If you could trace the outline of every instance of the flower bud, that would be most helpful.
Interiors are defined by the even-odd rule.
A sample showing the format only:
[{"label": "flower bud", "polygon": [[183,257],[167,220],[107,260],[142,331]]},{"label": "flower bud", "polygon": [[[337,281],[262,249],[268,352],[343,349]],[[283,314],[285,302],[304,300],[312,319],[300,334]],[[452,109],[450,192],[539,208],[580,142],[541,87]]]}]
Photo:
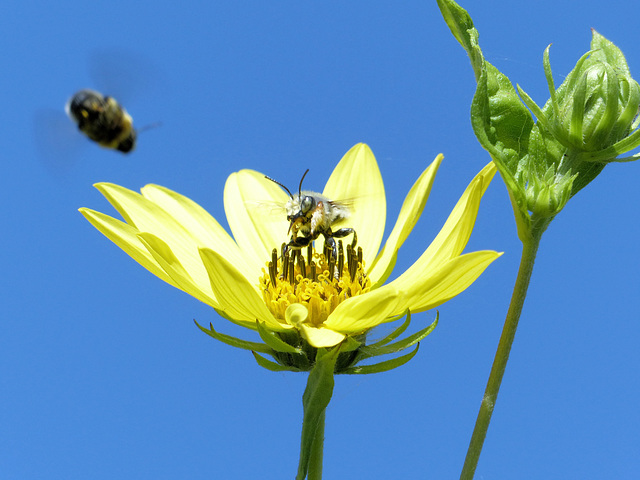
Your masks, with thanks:
[{"label": "flower bud", "polygon": [[571,174],[571,172],[563,173],[558,172],[555,166],[551,165],[543,175],[539,176],[531,176],[530,181],[525,188],[525,194],[527,202],[527,208],[532,214],[542,218],[551,217],[560,212],[570,198],[573,182],[576,176]]},{"label": "flower bud", "polygon": [[565,149],[565,153],[572,161],[571,167],[580,174],[579,162],[598,162],[607,163],[615,160],[618,155],[626,152],[640,145],[640,133],[636,130],[638,126],[637,116],[640,105],[640,86],[631,76],[622,52],[613,44],[593,30],[592,49],[580,58],[573,69],[559,88],[555,90],[549,59],[549,47],[545,50],[543,63],[551,97],[541,110],[528,95],[519,89],[525,104],[532,110],[545,134]]},{"label": "flower bud", "polygon": [[575,151],[595,152],[609,147],[629,134],[636,113],[640,104],[640,87],[629,75],[615,69],[608,63],[596,60],[592,64],[586,65],[591,56],[584,62],[580,62],[565,81],[569,87],[564,95],[556,96],[558,107],[554,110],[559,112],[558,118],[551,117],[551,122],[558,122],[553,128],[561,131],[559,139],[564,146]]}]

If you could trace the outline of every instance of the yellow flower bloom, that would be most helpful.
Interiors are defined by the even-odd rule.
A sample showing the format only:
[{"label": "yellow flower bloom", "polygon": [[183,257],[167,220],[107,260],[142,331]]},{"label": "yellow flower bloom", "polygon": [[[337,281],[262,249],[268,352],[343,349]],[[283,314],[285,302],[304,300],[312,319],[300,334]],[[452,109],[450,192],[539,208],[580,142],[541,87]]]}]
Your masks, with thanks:
[{"label": "yellow flower bloom", "polygon": [[398,250],[412,230],[424,207],[443,156],[439,155],[417,180],[406,197],[395,225],[384,246],[380,249],[386,218],[386,199],[381,176],[374,155],[366,144],[357,144],[345,155],[334,170],[322,194],[331,199],[353,199],[351,215],[345,223],[357,232],[357,245],[340,265],[330,265],[322,252],[323,240],[316,240],[316,251],[279,258],[281,245],[289,240],[286,215],[266,215],[260,204],[284,204],[289,197],[280,187],[256,171],[242,170],[229,176],[224,191],[224,207],[233,238],[201,207],[189,199],[161,186],[147,184],[140,194],[114,184],[100,183],[95,186],[124,218],[124,222],[90,209],[80,208],[81,213],[100,231],[139,263],[161,279],[209,305],[232,322],[253,329],[260,323],[265,329],[276,332],[296,331],[312,346],[318,348],[335,346],[349,336],[357,336],[382,323],[394,320],[408,311],[415,313],[434,308],[465,290],[500,253],[484,250],[461,255],[471,233],[481,198],[496,170],[491,163],[477,175],[465,191],[437,237],[413,265],[392,282],[385,284],[395,264]]}]

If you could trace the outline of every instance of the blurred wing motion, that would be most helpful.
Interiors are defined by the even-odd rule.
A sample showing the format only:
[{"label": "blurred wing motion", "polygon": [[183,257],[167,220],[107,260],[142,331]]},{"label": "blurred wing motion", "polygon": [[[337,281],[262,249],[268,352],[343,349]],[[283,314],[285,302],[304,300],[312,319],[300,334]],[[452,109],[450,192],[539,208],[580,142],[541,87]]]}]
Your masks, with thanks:
[{"label": "blurred wing motion", "polygon": [[88,71],[93,84],[97,90],[116,98],[125,105],[129,105],[137,99],[153,92],[154,87],[161,83],[160,79],[162,75],[159,67],[146,56],[128,49],[118,48],[103,48],[92,51],[88,59]]},{"label": "blurred wing motion", "polygon": [[85,141],[77,134],[77,130],[60,109],[38,109],[34,116],[34,142],[37,152],[37,157],[51,173],[60,174],[67,172],[75,165]]}]

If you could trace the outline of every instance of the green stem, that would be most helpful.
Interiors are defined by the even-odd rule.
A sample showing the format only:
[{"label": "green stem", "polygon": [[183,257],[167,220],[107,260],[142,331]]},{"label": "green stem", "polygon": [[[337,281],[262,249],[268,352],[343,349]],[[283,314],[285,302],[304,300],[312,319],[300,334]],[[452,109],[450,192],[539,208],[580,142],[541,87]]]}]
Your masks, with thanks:
[{"label": "green stem", "polygon": [[498,346],[476,422],[460,477],[460,480],[472,480],[475,472],[497,398],[523,306],[534,265],[536,255],[542,234],[551,219],[547,219],[531,231],[529,236],[523,243],[523,251],[519,269],[511,300]]},{"label": "green stem", "polygon": [[296,480],[321,480],[322,472],[323,451],[325,422],[325,413],[331,399],[334,387],[334,371],[341,344],[331,349],[317,349],[315,364],[310,372],[303,398],[303,419],[300,456]]},{"label": "green stem", "polygon": [[312,446],[311,456],[309,461],[308,480],[322,480],[323,454],[323,449],[325,425],[325,409],[322,413],[319,419],[315,436]]}]

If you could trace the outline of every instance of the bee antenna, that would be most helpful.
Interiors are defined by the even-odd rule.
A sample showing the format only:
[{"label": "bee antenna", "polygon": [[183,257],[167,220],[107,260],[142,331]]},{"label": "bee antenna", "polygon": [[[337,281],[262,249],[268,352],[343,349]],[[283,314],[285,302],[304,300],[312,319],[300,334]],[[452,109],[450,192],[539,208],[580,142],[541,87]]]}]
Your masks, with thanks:
[{"label": "bee antenna", "polygon": [[136,129],[136,132],[139,133],[152,129],[162,126],[162,122],[158,121],[159,122],[152,123]]},{"label": "bee antenna", "polygon": [[289,190],[286,186],[270,177],[265,175],[265,178],[275,183],[281,187],[288,193],[292,200],[293,200],[293,196]]},{"label": "bee antenna", "polygon": [[307,169],[303,175],[300,182],[299,187],[299,198],[301,198],[301,188],[303,181],[305,177],[309,171],[309,169]]}]

